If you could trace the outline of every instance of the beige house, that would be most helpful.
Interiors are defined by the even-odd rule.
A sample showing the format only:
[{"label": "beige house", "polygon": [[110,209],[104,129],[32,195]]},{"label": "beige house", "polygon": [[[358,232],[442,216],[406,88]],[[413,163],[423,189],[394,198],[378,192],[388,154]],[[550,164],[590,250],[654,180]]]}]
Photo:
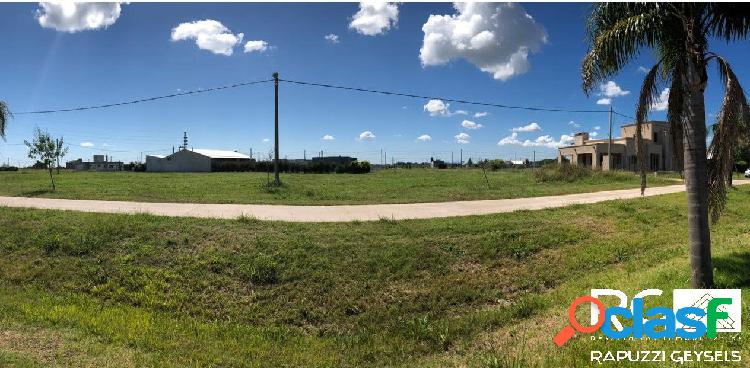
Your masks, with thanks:
[{"label": "beige house", "polygon": [[[644,151],[646,160],[646,169],[650,171],[670,171],[674,170],[672,155],[673,147],[668,123],[661,121],[650,121],[643,124],[642,131]],[[581,165],[595,169],[609,170],[608,148],[609,144],[609,139],[590,139],[589,133],[576,133],[574,139],[574,145],[558,148],[558,162],[566,161],[576,165]],[[612,157],[612,169],[635,171],[639,168],[637,157],[635,124],[621,126],[620,137],[613,138],[611,147]]]}]

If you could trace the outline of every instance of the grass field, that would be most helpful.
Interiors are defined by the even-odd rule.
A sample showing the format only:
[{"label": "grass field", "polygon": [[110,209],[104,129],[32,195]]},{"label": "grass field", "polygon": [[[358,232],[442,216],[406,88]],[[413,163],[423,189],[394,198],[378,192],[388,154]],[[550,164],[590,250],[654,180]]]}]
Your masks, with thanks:
[{"label": "grass field", "polygon": [[[465,170],[393,169],[363,175],[349,174],[282,174],[283,187],[268,189],[266,173],[146,173],[116,172],[108,173],[64,171],[57,177],[58,190],[51,193],[48,173],[42,170],[23,170],[19,172],[0,172],[0,195],[79,199],[124,200],[155,202],[237,203],[315,204],[322,205],[345,204],[433,202],[464,200],[518,198],[639,187],[639,178],[631,173],[598,173],[571,183],[563,182],[537,183],[531,170],[519,170],[487,171],[487,181],[480,169]],[[674,177],[659,177],[649,176],[649,185],[658,186],[678,183]]]},{"label": "grass field", "polygon": [[[741,350],[747,362],[749,330],[745,327],[739,339],[724,337],[711,341],[608,341],[577,338],[560,350],[551,343],[552,336],[566,324],[565,312],[570,301],[594,288],[618,288],[631,295],[645,288],[664,288],[666,295],[653,299],[670,305],[672,289],[689,287],[685,194],[672,195],[529,212],[447,219],[318,224],[183,219],[0,208],[0,366],[33,367],[50,365],[111,367],[254,366],[405,366],[547,367],[582,366],[592,349],[658,349]],[[750,313],[750,190],[732,190],[726,216],[712,229],[717,283],[720,288],[743,288],[743,315]],[[664,366],[639,363],[632,366]]]}]

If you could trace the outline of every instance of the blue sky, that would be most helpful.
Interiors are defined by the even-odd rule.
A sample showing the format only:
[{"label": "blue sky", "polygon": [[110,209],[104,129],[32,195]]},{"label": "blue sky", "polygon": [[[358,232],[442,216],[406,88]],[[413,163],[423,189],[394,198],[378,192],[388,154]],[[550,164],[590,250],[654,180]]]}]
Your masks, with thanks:
[{"label": "blue sky", "polygon": [[[512,105],[606,110],[609,106],[596,104],[602,91],[586,97],[580,87],[580,61],[587,50],[583,25],[589,4],[524,4],[502,9],[505,24],[489,29],[493,43],[476,36],[482,50],[472,53],[427,42],[423,27],[439,36],[449,31],[460,33],[460,15],[494,15],[498,9],[454,8],[452,4],[407,3],[361,10],[357,3],[263,4],[122,4],[116,17],[108,10],[93,10],[111,17],[84,25],[72,23],[84,8],[71,18],[55,18],[54,11],[34,3],[0,4],[0,33],[5,35],[0,67],[4,70],[0,96],[17,112],[95,105],[268,78],[276,70],[282,78]],[[556,113],[476,107],[451,103],[445,111],[425,111],[428,101],[283,84],[280,90],[281,154],[293,158],[322,150],[327,154],[350,154],[379,163],[381,148],[397,160],[427,160],[432,157],[458,160],[459,150],[464,149],[464,158],[510,158],[555,156],[554,144],[573,132],[588,131],[606,135],[607,114]],[[7,142],[0,142],[0,160],[27,163],[23,140],[31,137],[35,125],[65,137],[71,148],[66,160],[101,153],[126,161],[138,159],[142,152],[167,153],[181,142],[182,131],[188,132],[191,147],[252,151],[266,155],[272,146],[263,140],[273,137],[273,85],[263,84],[110,109],[42,115],[17,115],[9,124]],[[612,79],[611,100],[615,109],[632,116],[643,72],[638,67],[650,66],[654,59],[646,52]],[[729,45],[715,41],[711,48],[729,58],[741,80],[750,83],[746,44]],[[715,72],[706,99],[710,122],[722,99]],[[220,24],[219,37],[203,39],[202,49],[194,36]],[[525,62],[516,63],[507,56],[523,48],[529,52]],[[519,132],[513,137],[512,128],[538,124]],[[375,136],[373,140],[358,139],[367,130]],[[431,15],[445,15],[439,19],[425,27]],[[249,41],[254,41],[251,53],[242,50]],[[654,111],[651,118],[662,119],[664,112]],[[615,124],[627,123],[627,119],[616,117]],[[216,23],[189,24],[202,19]],[[172,30],[185,23],[176,36]],[[464,119],[482,127],[463,124]],[[416,140],[428,134],[430,141]],[[429,51],[420,58],[421,47]],[[533,17],[531,23],[519,14]]]}]

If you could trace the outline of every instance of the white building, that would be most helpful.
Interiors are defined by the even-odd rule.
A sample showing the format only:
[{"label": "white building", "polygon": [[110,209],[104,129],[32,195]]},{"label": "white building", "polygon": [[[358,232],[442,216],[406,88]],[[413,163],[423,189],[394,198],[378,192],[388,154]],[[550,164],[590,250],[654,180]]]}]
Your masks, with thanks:
[{"label": "white building", "polygon": [[251,157],[241,153],[233,151],[206,149],[182,149],[168,156],[154,155],[146,156],[146,170],[150,172],[202,172],[223,171],[222,167],[237,165],[249,164],[253,161]]}]

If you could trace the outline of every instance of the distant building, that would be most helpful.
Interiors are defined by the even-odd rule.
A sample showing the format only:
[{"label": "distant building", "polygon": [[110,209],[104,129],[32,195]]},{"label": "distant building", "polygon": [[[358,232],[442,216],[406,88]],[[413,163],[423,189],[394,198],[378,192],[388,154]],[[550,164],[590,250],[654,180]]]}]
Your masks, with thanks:
[{"label": "distant building", "polygon": [[336,168],[341,167],[347,167],[349,166],[358,159],[352,157],[346,156],[324,156],[322,157],[312,157],[312,164],[316,164],[321,163],[335,166]]},{"label": "distant building", "polygon": [[66,169],[85,171],[119,171],[123,170],[123,162],[119,161],[109,161],[112,159],[105,155],[93,155],[93,162],[84,161],[80,158],[76,160],[66,162]]},{"label": "distant building", "polygon": [[[671,171],[675,169],[673,162],[673,146],[668,123],[661,121],[650,121],[642,124],[642,132],[644,152],[646,161],[646,169],[650,171]],[[609,170],[609,160],[608,155],[609,139],[589,139],[589,133],[576,133],[574,145],[558,148],[558,162],[566,161],[576,165],[580,165],[596,169]],[[635,171],[639,170],[635,123],[621,126],[621,137],[612,139],[611,151],[612,155],[612,169]]]},{"label": "distant building", "polygon": [[254,161],[251,157],[238,152],[221,150],[205,149],[182,149],[168,156],[154,155],[150,155],[146,156],[146,171],[153,172],[206,172],[219,171],[222,166],[249,164]]}]

